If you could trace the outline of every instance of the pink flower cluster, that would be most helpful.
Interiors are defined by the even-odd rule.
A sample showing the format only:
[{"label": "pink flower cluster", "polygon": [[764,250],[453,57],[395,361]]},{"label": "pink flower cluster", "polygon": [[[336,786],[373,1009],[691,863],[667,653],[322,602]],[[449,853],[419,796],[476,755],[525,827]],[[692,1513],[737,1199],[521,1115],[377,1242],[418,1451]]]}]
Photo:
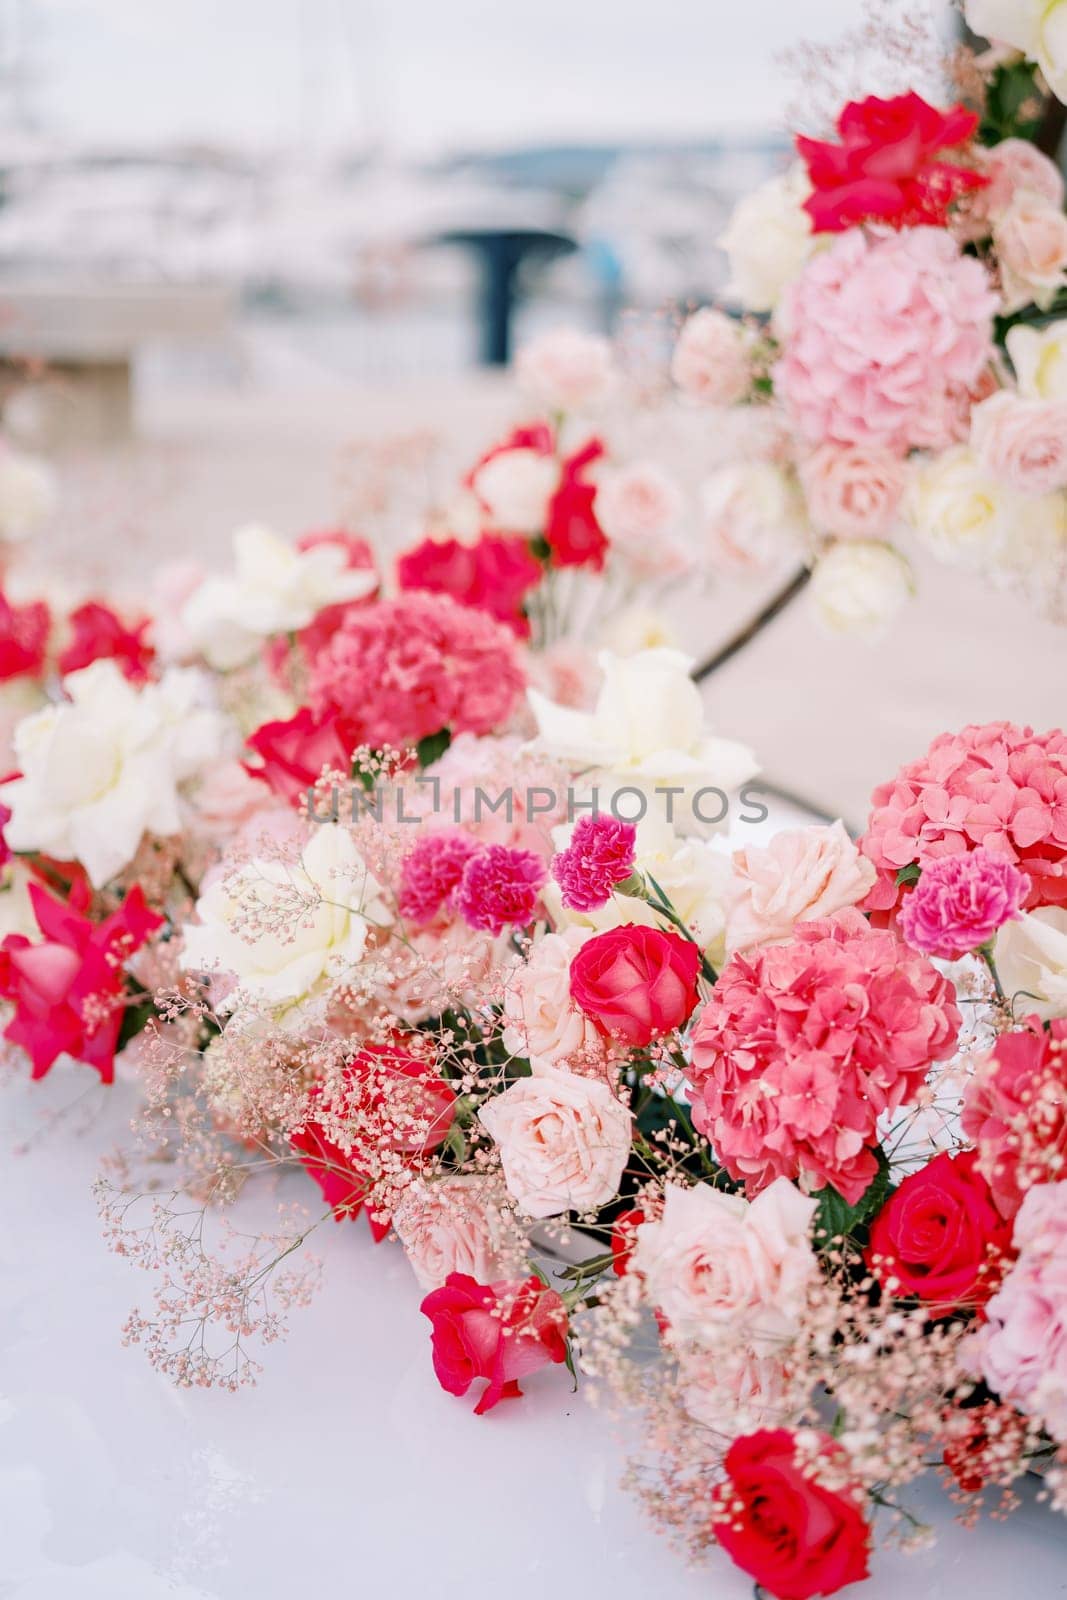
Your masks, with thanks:
[{"label": "pink flower cluster", "polygon": [[709,1139],[727,1170],[755,1194],[779,1176],[813,1178],[816,1186],[831,1184],[850,1204],[858,1200],[875,1174],[876,1121],[883,1112],[895,1110],[919,1089],[930,1064],[951,1055],[961,1021],[952,987],[925,958],[908,950],[891,934],[874,930],[851,908],[830,919],[801,924],[790,942],[734,957],[725,967],[695,1028],[689,1076],[695,1092],[694,1124]]},{"label": "pink flower cluster", "polygon": [[560,886],[564,906],[582,912],[599,908],[610,898],[613,888],[631,875],[634,861],[636,829],[633,824],[608,815],[584,816],[576,823],[569,846],[557,854],[552,863],[552,874]]},{"label": "pink flower cluster", "polygon": [[939,735],[924,756],[902,768],[894,779],[874,790],[868,827],[859,847],[878,869],[878,878],[864,904],[880,922],[888,922],[898,911],[909,890],[896,882],[899,870],[916,862],[925,871],[937,858],[969,852],[983,846],[1014,864],[1032,880],[1025,907],[1067,903],[1067,734],[1057,730],[1043,734],[1005,722],[966,726],[961,732]]},{"label": "pink flower cluster", "polygon": [[960,253],[951,237],[941,229],[917,228],[878,238],[853,228],[829,249],[815,254],[786,294],[783,319],[789,331],[784,354],[774,371],[775,386],[801,435],[813,445],[829,442],[881,446],[901,455],[913,447],[941,449],[966,435],[970,393],[992,357],[992,317],[998,303],[981,263]]},{"label": "pink flower cluster", "polygon": [[986,944],[1005,922],[1017,917],[1030,892],[1030,879],[1005,858],[982,846],[973,852],[936,859],[923,873],[919,882],[900,908],[898,923],[902,936],[912,948],[934,957],[954,960]]},{"label": "pink flower cluster", "polygon": [[977,1064],[964,1095],[961,1117],[962,1133],[977,1146],[979,1169],[992,1189],[999,1210],[1008,1218],[1017,1212],[1025,1192],[1035,1184],[1043,1184],[1062,1171],[1067,1155],[1067,1020],[1054,1020],[1047,1032],[1037,1017],[1030,1017],[1022,1028],[1001,1034],[989,1054]]},{"label": "pink flower cluster", "polygon": [[462,606],[446,596],[413,591],[395,599],[349,610],[334,635],[314,660],[309,677],[312,708],[319,716],[333,711],[346,717],[359,742],[375,748],[408,746],[442,730],[484,734],[506,722],[524,684],[510,633],[487,614]]}]

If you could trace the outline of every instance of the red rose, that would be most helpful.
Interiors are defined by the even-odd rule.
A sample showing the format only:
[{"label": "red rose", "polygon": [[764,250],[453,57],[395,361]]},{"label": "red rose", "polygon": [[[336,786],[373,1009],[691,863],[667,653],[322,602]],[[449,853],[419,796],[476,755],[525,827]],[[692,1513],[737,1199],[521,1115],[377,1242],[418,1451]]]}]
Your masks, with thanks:
[{"label": "red rose", "polygon": [[912,92],[886,100],[874,97],[846,105],[837,122],[840,145],[798,136],[796,146],[807,166],[813,192],[805,204],[816,232],[840,232],[864,221],[882,221],[897,227],[925,225],[946,226],[951,204],[986,185],[989,179],[974,169],[937,160],[938,153],[969,140],[977,128],[978,116],[959,105],[943,114]]},{"label": "red rose", "polygon": [[570,993],[574,1001],[604,1034],[637,1048],[681,1026],[691,1014],[698,1000],[696,983],[700,960],[699,947],[678,934],[643,925],[625,925],[590,938],[578,951],[570,966]]},{"label": "red rose", "polygon": [[999,1265],[1010,1245],[1011,1227],[997,1211],[989,1185],[977,1170],[977,1152],[972,1150],[952,1158],[944,1153],[935,1157],[925,1168],[907,1177],[879,1212],[872,1225],[867,1255],[869,1268],[884,1286],[893,1280],[892,1294],[899,1297],[912,1297],[934,1304],[942,1314],[963,1306],[974,1308],[983,1304],[997,1288]]},{"label": "red rose", "polygon": [[147,681],[156,652],[143,636],[150,625],[150,619],[146,618],[128,627],[108,605],[89,600],[71,612],[68,621],[72,631],[72,639],[58,659],[59,673],[65,674],[79,670],[100,659],[113,659],[129,681],[139,685]]},{"label": "red rose", "polygon": [[261,765],[245,765],[251,776],[261,780],[280,798],[292,802],[302,799],[318,781],[324,767],[349,775],[351,768],[352,754],[359,742],[356,732],[340,716],[330,713],[318,717],[306,706],[291,718],[262,724],[245,742],[261,759]]},{"label": "red rose", "polygon": [[819,1442],[818,1464],[798,1454],[795,1435],[786,1429],[762,1430],[736,1439],[724,1459],[728,1480],[715,1491],[714,1526],[717,1540],[737,1565],[779,1600],[807,1600],[814,1596],[825,1596],[868,1576],[870,1534],[858,1489],[831,1489],[818,1482],[814,1473],[819,1462],[837,1476],[845,1454],[828,1436],[813,1435]]},{"label": "red rose", "polygon": [[518,536],[486,533],[472,546],[453,539],[426,539],[396,560],[397,583],[402,590],[418,589],[448,594],[461,603],[489,613],[525,639],[531,630],[523,606],[526,594],[540,583],[544,569],[531,553],[526,541]]},{"label": "red rose", "polygon": [[588,566],[597,571],[602,570],[609,543],[593,511],[597,486],[584,478],[585,470],[605,453],[600,440],[594,439],[561,463],[560,483],[548,506],[545,539],[550,548],[552,566]]},{"label": "red rose", "polygon": [[432,1324],[433,1365],[440,1385],[449,1393],[462,1397],[477,1378],[488,1382],[474,1410],[479,1416],[504,1399],[521,1396],[517,1380],[548,1364],[566,1361],[567,1314],[561,1297],[532,1276],[528,1280],[483,1285],[467,1274],[452,1272],[443,1286],[427,1294],[420,1307]]},{"label": "red rose", "polygon": [[43,670],[52,622],[49,606],[44,601],[33,601],[23,605],[14,605],[0,592],[0,681],[6,681],[21,676],[39,676]]},{"label": "red rose", "polygon": [[613,1225],[610,1240],[613,1273],[621,1277],[627,1273],[636,1244],[636,1233],[638,1228],[648,1220],[643,1209],[637,1207],[619,1213]]}]

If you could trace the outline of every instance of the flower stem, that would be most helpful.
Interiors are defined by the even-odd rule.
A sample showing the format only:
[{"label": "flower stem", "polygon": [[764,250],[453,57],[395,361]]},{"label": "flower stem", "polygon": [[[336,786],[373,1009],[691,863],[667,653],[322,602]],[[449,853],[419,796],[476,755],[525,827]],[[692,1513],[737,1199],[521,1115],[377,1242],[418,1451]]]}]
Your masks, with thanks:
[{"label": "flower stem", "polygon": [[698,665],[692,676],[698,684],[711,676],[743,649],[779,615],[803,591],[812,576],[810,567],[802,565],[764,607],[737,632],[714,654]]}]

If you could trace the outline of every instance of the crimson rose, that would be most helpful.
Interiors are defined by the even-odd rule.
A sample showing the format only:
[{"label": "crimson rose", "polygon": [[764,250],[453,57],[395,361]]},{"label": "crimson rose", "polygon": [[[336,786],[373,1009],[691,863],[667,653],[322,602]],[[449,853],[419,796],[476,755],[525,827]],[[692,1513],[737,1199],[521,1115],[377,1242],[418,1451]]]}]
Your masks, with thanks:
[{"label": "crimson rose", "polygon": [[716,1490],[713,1520],[717,1540],[738,1566],[779,1600],[801,1600],[828,1595],[867,1576],[871,1534],[861,1509],[859,1490],[832,1490],[816,1480],[814,1467],[821,1462],[834,1471],[844,1454],[828,1436],[813,1434],[820,1447],[817,1464],[798,1455],[795,1435],[787,1429],[761,1430],[736,1439],[724,1459],[728,1480]]},{"label": "crimson rose", "polygon": [[606,1036],[621,1040],[631,1047],[641,1047],[681,1026],[691,1014],[698,1000],[696,984],[700,961],[699,947],[675,933],[643,925],[625,925],[591,937],[577,952],[570,966],[570,991],[572,999]]},{"label": "crimson rose", "polygon": [[487,1385],[474,1409],[476,1415],[483,1415],[501,1400],[522,1396],[517,1380],[548,1364],[566,1361],[567,1314],[561,1297],[532,1276],[524,1281],[481,1284],[465,1273],[451,1272],[444,1285],[425,1296],[420,1308],[432,1323],[433,1366],[440,1385],[451,1394],[464,1396],[475,1379],[487,1379]]},{"label": "crimson rose", "polygon": [[892,1294],[933,1303],[943,1314],[962,1306],[975,1307],[985,1303],[997,1287],[999,1264],[1010,1245],[1011,1227],[996,1209],[989,1186],[976,1167],[978,1152],[970,1150],[953,1158],[942,1152],[924,1168],[906,1177],[878,1214],[871,1229],[866,1262],[884,1287],[892,1281]]}]

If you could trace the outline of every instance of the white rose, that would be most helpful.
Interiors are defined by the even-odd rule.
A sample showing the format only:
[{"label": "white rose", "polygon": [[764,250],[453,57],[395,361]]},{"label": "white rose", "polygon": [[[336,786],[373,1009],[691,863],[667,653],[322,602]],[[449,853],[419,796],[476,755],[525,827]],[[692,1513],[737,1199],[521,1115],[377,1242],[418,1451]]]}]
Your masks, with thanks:
[{"label": "white rose", "polygon": [[964,0],[964,14],[969,27],[976,33],[990,40],[1012,46],[1021,51],[1038,64],[1052,92],[1061,100],[1067,100],[1067,0]]},{"label": "white rose", "polygon": [[298,1006],[300,1016],[312,1012],[363,957],[370,928],[389,925],[391,914],[349,831],[338,823],[315,826],[298,861],[260,856],[230,872],[219,872],[201,894],[196,907],[199,923],[185,925],[182,964],[186,971],[233,974],[239,987],[223,1003],[232,1010],[242,995],[281,1010]]},{"label": "white rose", "polygon": [[864,899],[877,877],[875,866],[859,852],[839,819],[830,825],[784,830],[767,844],[734,852],[725,942],[730,951],[790,939],[797,922],[821,919]]},{"label": "white rose", "polygon": [[809,1236],[816,1205],[785,1178],[778,1178],[751,1203],[739,1196],[723,1194],[702,1183],[694,1187],[668,1184],[662,1217],[637,1228],[632,1267],[643,1276],[648,1299],[666,1317],[674,1343],[706,1346],[743,1340],[756,1356],[778,1354],[796,1329],[818,1267]]},{"label": "white rose", "polygon": [[265,638],[305,627],[325,606],[365,597],[379,581],[371,570],[346,568],[346,552],[337,545],[322,544],[301,553],[264,527],[250,526],[238,530],[233,537],[234,567],[232,574],[207,577],[185,602],[180,618],[188,647],[202,654],[213,667],[224,672],[253,659]]},{"label": "white rose", "polygon": [[0,540],[19,541],[29,537],[54,511],[57,499],[55,480],[50,468],[40,459],[4,445],[0,449]]},{"label": "white rose", "polygon": [[817,561],[812,580],[812,594],[817,617],[827,631],[843,635],[860,634],[873,639],[883,634],[915,590],[911,570],[903,556],[890,546],[877,542],[845,541],[836,544]]},{"label": "white rose", "polygon": [[557,933],[548,933],[535,942],[526,961],[514,967],[505,985],[503,1043],[515,1055],[528,1057],[534,1073],[555,1067],[579,1069],[604,1059],[604,1041],[594,1024],[570,998],[569,976],[571,960],[590,934],[576,925]]},{"label": "white rose", "polygon": [[785,556],[799,552],[807,531],[803,500],[795,479],[774,463],[764,461],[739,462],[716,471],[701,487],[701,501],[705,536],[711,562],[732,571],[762,573],[770,570]]},{"label": "white rose", "polygon": [[529,448],[518,448],[497,453],[478,469],[473,478],[474,491],[485,507],[488,520],[493,526],[511,532],[529,535],[541,532],[546,525],[548,503],[559,484],[559,467],[554,457]]},{"label": "white rose", "polygon": [[676,648],[679,643],[677,633],[670,619],[664,614],[647,607],[636,605],[626,608],[609,619],[601,631],[601,643],[616,655],[629,656],[642,651],[660,648]]},{"label": "white rose", "polygon": [[69,700],[46,708],[24,719],[15,730],[15,755],[22,776],[0,787],[0,795],[14,813],[7,827],[7,840],[16,851],[36,851],[82,863],[95,887],[102,887],[132,859],[145,832],[172,837],[184,826],[178,786],[223,754],[229,725],[206,701],[206,680],[197,672],[171,668],[160,683],[135,690],[113,660],[101,660],[63,680]]},{"label": "white rose", "polygon": [[691,659],[675,650],[660,648],[622,657],[604,651],[599,658],[603,680],[594,709],[588,712],[555,704],[531,688],[527,694],[538,728],[540,748],[575,767],[598,767],[639,788],[676,784],[687,792],[709,785],[728,790],[738,787],[758,771],[752,752],[743,745],[708,735],[704,726],[704,709],[699,689],[691,678]]},{"label": "white rose", "polygon": [[804,169],[798,162],[785,174],[769,180],[741,199],[720,242],[730,261],[731,279],[728,290],[746,310],[762,312],[774,310],[785,288],[801,272],[814,246],[810,220],[802,205],[811,190]]},{"label": "white rose", "polygon": [[418,1179],[406,1188],[391,1220],[420,1286],[428,1291],[441,1286],[452,1272],[464,1273],[484,1284],[521,1275],[522,1237],[508,1205],[483,1176],[457,1175],[434,1182]]},{"label": "white rose", "polygon": [[520,1080],[482,1107],[479,1118],[498,1146],[508,1192],[529,1216],[540,1219],[570,1211],[589,1212],[615,1198],[631,1149],[631,1113],[603,1082],[554,1070]]},{"label": "white rose", "polygon": [[1020,324],[1010,330],[1006,339],[1007,350],[1015,371],[1019,392],[1025,398],[1048,400],[1067,400],[1067,320],[1060,320],[1041,330]]},{"label": "white rose", "polygon": [[553,412],[574,412],[601,401],[609,391],[613,380],[612,347],[607,339],[571,328],[560,328],[536,338],[521,349],[516,360],[516,375],[520,386],[540,408]]},{"label": "white rose", "polygon": [[995,952],[996,963],[1002,986],[1009,999],[1017,996],[1016,1012],[1021,1016],[1034,1012],[1046,1020],[1067,1015],[1067,908],[1041,907],[1005,924],[997,934]]},{"label": "white rose", "polygon": [[903,505],[905,520],[939,560],[954,567],[977,568],[987,565],[1020,512],[1019,499],[1003,482],[988,471],[969,447],[961,444],[924,460],[912,478]]}]

